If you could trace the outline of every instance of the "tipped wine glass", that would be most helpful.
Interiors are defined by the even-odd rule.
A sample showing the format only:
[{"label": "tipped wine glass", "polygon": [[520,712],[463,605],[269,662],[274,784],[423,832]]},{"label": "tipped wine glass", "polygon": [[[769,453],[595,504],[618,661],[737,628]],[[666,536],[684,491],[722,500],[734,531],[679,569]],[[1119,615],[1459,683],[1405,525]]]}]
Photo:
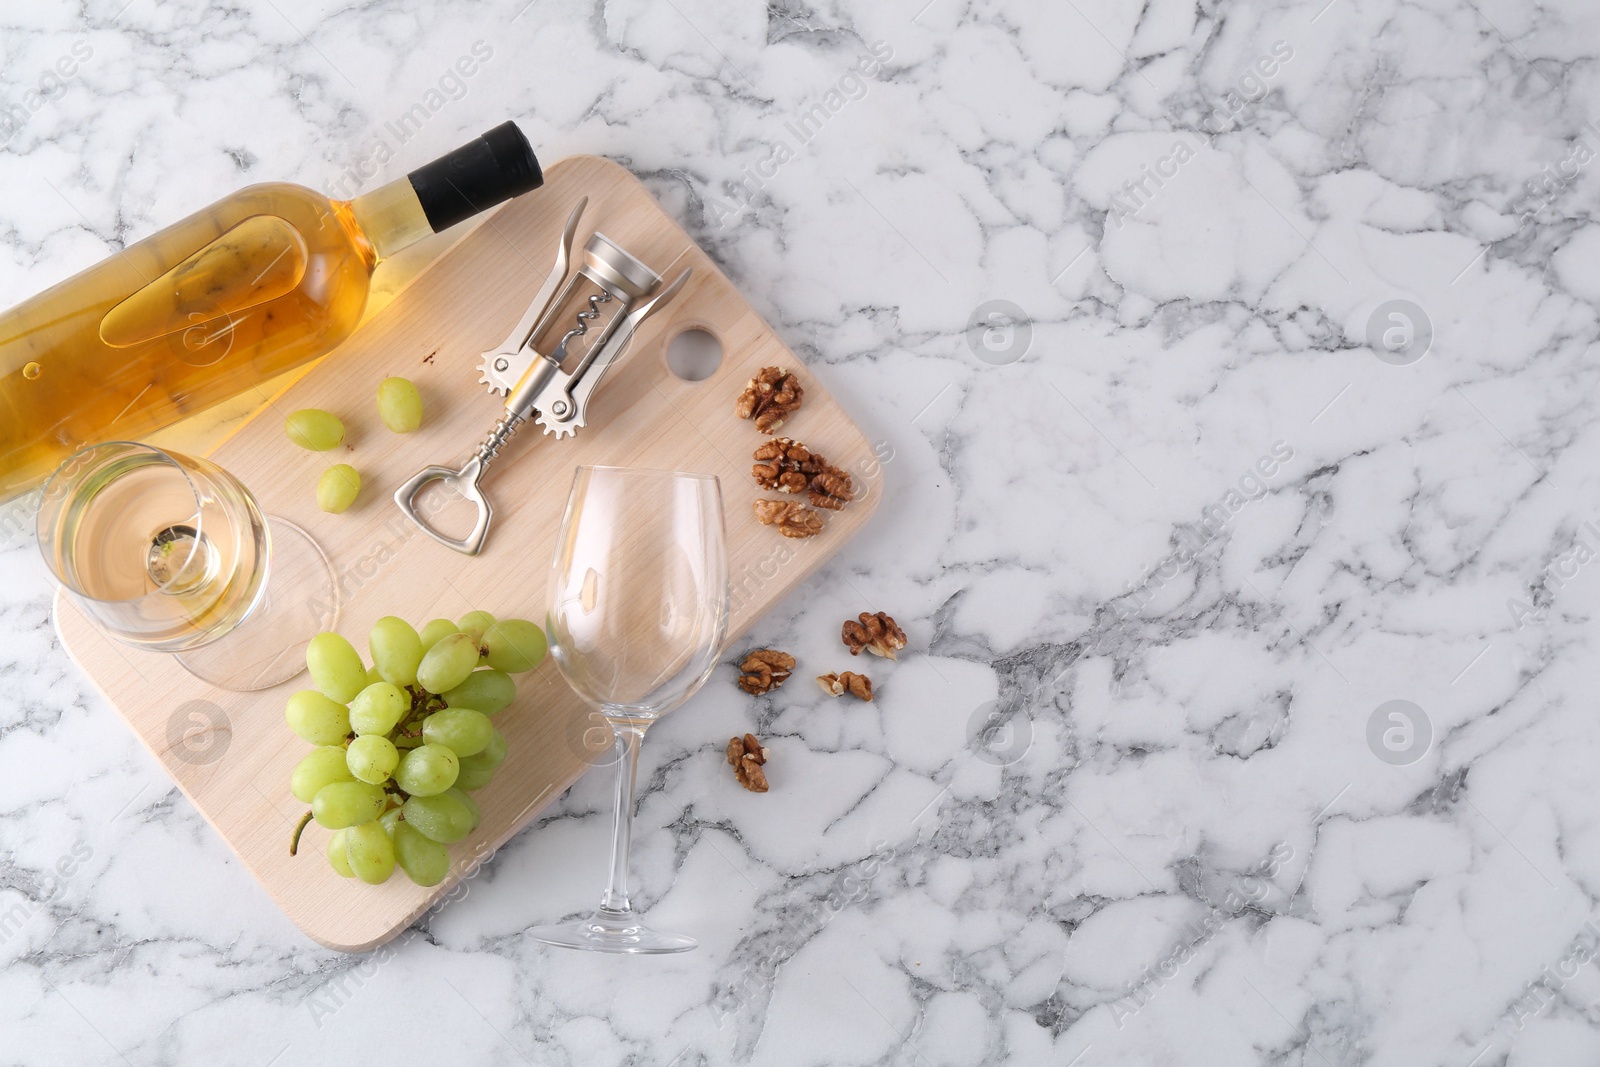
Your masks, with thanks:
[{"label": "tipped wine glass", "polygon": [[558,946],[621,953],[670,953],[695,948],[694,938],[651,930],[640,923],[630,901],[628,872],[639,748],[648,726],[696,693],[714,668],[727,635],[729,598],[723,510],[719,482],[714,475],[611,467],[579,467],[573,483],[552,564],[547,632],[553,657],[572,688],[604,715],[615,733],[617,778],[610,879],[599,908],[587,919],[532,928],[528,933],[539,941]]},{"label": "tipped wine glass", "polygon": [[138,648],[174,653],[189,672],[218,687],[242,692],[270,688],[304,670],[304,649],[312,636],[337,624],[340,593],[327,557],[308,533],[284,519],[265,516],[250,492],[237,479],[211,462],[133,442],[108,442],[83,448],[64,461],[45,485],[37,517],[38,545],[53,575],[85,614],[111,637]]}]

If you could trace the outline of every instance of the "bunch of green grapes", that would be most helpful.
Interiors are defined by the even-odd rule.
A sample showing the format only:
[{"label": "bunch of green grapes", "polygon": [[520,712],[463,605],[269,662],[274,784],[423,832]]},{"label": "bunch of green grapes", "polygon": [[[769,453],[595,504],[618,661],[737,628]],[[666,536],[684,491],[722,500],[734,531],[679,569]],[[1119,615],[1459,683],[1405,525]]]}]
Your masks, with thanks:
[{"label": "bunch of green grapes", "polygon": [[296,829],[289,851],[296,852],[302,830],[312,820],[333,831],[327,850],[328,861],[339,874],[371,884],[385,883],[397,865],[418,885],[435,886],[447,875],[450,863],[445,846],[463,839],[477,827],[481,814],[470,793],[487,785],[507,755],[506,741],[490,720],[516,697],[512,674],[533,670],[548,651],[545,635],[535,623],[513,619],[498,621],[486,611],[472,611],[454,623],[436,618],[418,631],[399,617],[379,618],[370,632],[370,670],[350,642],[336,633],[317,634],[307,649],[307,667],[315,688],[294,693],[286,705],[286,720],[296,734],[317,747],[298,764],[290,778],[293,795],[312,807]]}]

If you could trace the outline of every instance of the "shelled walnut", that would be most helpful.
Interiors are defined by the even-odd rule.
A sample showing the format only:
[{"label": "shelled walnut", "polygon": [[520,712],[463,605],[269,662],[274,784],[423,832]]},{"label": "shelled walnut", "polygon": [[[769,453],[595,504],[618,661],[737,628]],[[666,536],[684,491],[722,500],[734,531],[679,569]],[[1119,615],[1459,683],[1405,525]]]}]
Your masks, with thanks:
[{"label": "shelled walnut", "polygon": [[845,504],[854,499],[854,488],[850,476],[837,468],[831,468],[812,477],[810,485],[809,499],[813,506],[834,510],[841,510]]},{"label": "shelled walnut", "polygon": [[763,793],[768,791],[769,786],[762,766],[767,760],[768,753],[753,734],[747,733],[741,737],[732,737],[727,745],[726,754],[728,764],[733,767],[737,781],[749,791]]},{"label": "shelled walnut", "polygon": [[810,450],[803,444],[788,438],[778,438],[757,448],[753,454],[752,476],[762,488],[789,493],[808,491],[811,505],[832,510],[839,510],[854,497],[853,481],[846,472],[832,465],[821,455]]},{"label": "shelled walnut", "polygon": [[827,469],[826,459],[810,451],[804,444],[783,436],[762,444],[752,453],[756,463],[752,469],[752,477],[764,489],[793,493],[804,491],[809,486],[812,476]]},{"label": "shelled walnut", "polygon": [[847,621],[843,624],[841,636],[844,643],[852,655],[858,655],[863,649],[885,658],[895,659],[897,651],[906,647],[906,636],[893,618],[883,612],[871,613],[861,612],[856,620]]},{"label": "shelled walnut", "polygon": [[775,525],[784,536],[794,538],[808,538],[822,531],[824,518],[817,512],[798,501],[759,499],[753,502],[753,512],[758,521],[766,525]]},{"label": "shelled walnut", "polygon": [[758,649],[749,653],[741,663],[739,668],[742,674],[738,681],[739,687],[752,695],[762,695],[779,686],[790,677],[796,661],[792,655],[781,651],[769,649]]},{"label": "shelled walnut", "polygon": [[840,696],[847,692],[861,700],[868,702],[873,700],[872,684],[870,678],[861,674],[847,671],[842,673],[834,673],[818,676],[817,681],[823,691],[834,697]]},{"label": "shelled walnut", "polygon": [[784,367],[763,367],[756,377],[749,380],[745,389],[736,402],[736,414],[741,419],[754,419],[756,427],[760,432],[770,434],[781,425],[785,417],[800,407],[803,397],[803,390],[797,378]]}]

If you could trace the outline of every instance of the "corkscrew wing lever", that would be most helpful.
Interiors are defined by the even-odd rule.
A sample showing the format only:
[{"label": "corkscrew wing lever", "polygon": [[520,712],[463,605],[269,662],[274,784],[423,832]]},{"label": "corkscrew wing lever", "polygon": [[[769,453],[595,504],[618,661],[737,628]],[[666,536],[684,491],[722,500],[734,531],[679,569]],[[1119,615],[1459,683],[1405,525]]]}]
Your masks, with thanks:
[{"label": "corkscrew wing lever", "polygon": [[588,197],[582,197],[570,214],[563,231],[554,265],[537,294],[507,338],[499,346],[483,353],[479,364],[480,382],[504,396],[517,382],[531,361],[531,355],[524,350],[552,302],[555,292],[565,279],[568,272],[571,248],[580,218],[587,204]]}]

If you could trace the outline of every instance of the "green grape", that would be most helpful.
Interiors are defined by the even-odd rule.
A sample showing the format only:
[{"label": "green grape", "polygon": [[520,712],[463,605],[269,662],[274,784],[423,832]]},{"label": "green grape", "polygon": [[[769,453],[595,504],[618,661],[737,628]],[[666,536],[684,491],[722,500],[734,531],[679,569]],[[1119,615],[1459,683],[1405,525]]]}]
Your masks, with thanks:
[{"label": "green grape", "polygon": [[372,734],[385,735],[394,729],[410,708],[410,701],[403,691],[389,682],[378,682],[363,688],[350,703],[350,724],[357,734],[366,735]]},{"label": "green grape", "polygon": [[465,790],[475,790],[486,786],[492,779],[496,770],[506,759],[507,747],[504,737],[498,730],[494,730],[485,748],[476,754],[459,758],[460,767],[456,785]]},{"label": "green grape", "polygon": [[366,677],[366,684],[370,685],[384,680],[376,667],[367,668]]},{"label": "green grape", "polygon": [[414,796],[405,803],[403,810],[403,820],[428,839],[444,844],[450,844],[461,840],[471,832],[472,816],[470,810],[452,795]]},{"label": "green grape", "polygon": [[443,637],[427,651],[418,669],[418,683],[429,692],[436,694],[446,692],[462,684],[478,665],[478,649],[472,637],[462,632]]},{"label": "green grape", "polygon": [[495,731],[488,717],[480,712],[470,709],[449,707],[428,716],[423,722],[423,735],[425,742],[444,746],[460,757],[475,755],[486,747]]},{"label": "green grape", "polygon": [[460,758],[460,770],[454,788],[470,791],[481,789],[491,782],[496,772],[496,768],[483,761],[481,755]]},{"label": "green grape", "polygon": [[486,658],[489,667],[508,673],[523,673],[536,667],[544,660],[547,650],[546,636],[540,627],[529,621],[514,619],[495,622],[484,634],[483,647],[487,649]]},{"label": "green grape", "polygon": [[378,733],[370,733],[359,737],[350,743],[346,755],[348,772],[360,781],[381,786],[394,771],[399,761],[398,751],[390,740]]},{"label": "green grape", "polygon": [[476,802],[462,790],[453,787],[441,795],[454,797],[471,813],[471,830],[475,830],[481,823],[481,810]]},{"label": "green grape", "polygon": [[405,753],[394,773],[395,780],[401,789],[413,796],[429,796],[442,793],[453,785],[459,773],[459,760],[456,754],[442,745],[426,743]]},{"label": "green grape", "polygon": [[498,767],[506,759],[508,748],[506,740],[500,731],[495,729],[484,749],[475,758],[486,759],[491,767]]},{"label": "green grape", "polygon": [[468,708],[491,716],[509,706],[516,694],[515,682],[509,675],[501,671],[490,669],[480,669],[473,672],[459,686],[441,695],[447,706],[455,708]]},{"label": "green grape", "polygon": [[319,478],[316,487],[316,499],[318,507],[326,513],[339,514],[348,510],[355,502],[360,492],[362,482],[359,472],[349,464],[336,464],[326,469]]},{"label": "green grape", "polygon": [[285,424],[286,433],[293,443],[308,450],[325,451],[338,447],[344,440],[345,428],[342,422],[333,414],[317,409],[303,409],[294,412],[287,417]]},{"label": "green grape", "polygon": [[355,876],[349,862],[347,851],[347,830],[341,829],[336,831],[331,835],[327,848],[327,857],[333,869],[343,877],[350,878]]},{"label": "green grape", "polygon": [[437,885],[449,873],[450,857],[444,846],[432,840],[404,820],[396,824],[393,836],[394,850],[398,865],[415,884],[426,887]]},{"label": "green grape", "polygon": [[350,731],[350,719],[347,707],[315,690],[303,690],[292,695],[286,703],[285,717],[290,728],[301,738],[315,745],[334,745],[342,743]]},{"label": "green grape", "polygon": [[346,830],[346,848],[348,863],[356,877],[369,884],[382,884],[392,875],[396,862],[394,846],[389,835],[377,821],[369,821],[363,824],[354,826]]},{"label": "green grape", "polygon": [[316,689],[333,700],[347,705],[366,685],[366,669],[352,645],[337,633],[325,632],[312,637],[307,649],[306,658],[309,673]]},{"label": "green grape", "polygon": [[369,637],[369,648],[377,670],[384,680],[398,686],[409,686],[416,683],[416,673],[423,656],[422,640],[410,624],[397,617],[389,616],[380,619],[373,625]]},{"label": "green grape", "polygon": [[352,780],[352,776],[346,765],[345,749],[338,745],[317,747],[301,760],[291,774],[291,793],[303,803],[310,803],[323,787],[334,782]]},{"label": "green grape", "polygon": [[404,377],[390,377],[381,382],[377,391],[377,407],[381,420],[394,433],[409,433],[418,429],[422,421],[423,414],[421,397],[415,385]]},{"label": "green grape", "polygon": [[425,624],[420,633],[422,649],[425,653],[444,637],[459,632],[454,623],[446,619],[435,619]]},{"label": "green grape", "polygon": [[315,796],[312,802],[313,816],[320,825],[332,829],[340,829],[372,822],[382,813],[386,801],[384,792],[377,786],[352,780],[335,782],[325,785]]},{"label": "green grape", "polygon": [[403,810],[399,807],[394,807],[385,812],[378,821],[385,831],[393,837]]},{"label": "green grape", "polygon": [[490,612],[478,610],[469,612],[460,618],[456,624],[460,632],[468,634],[473,640],[474,644],[481,646],[483,637],[486,631],[496,622],[496,618]]}]

